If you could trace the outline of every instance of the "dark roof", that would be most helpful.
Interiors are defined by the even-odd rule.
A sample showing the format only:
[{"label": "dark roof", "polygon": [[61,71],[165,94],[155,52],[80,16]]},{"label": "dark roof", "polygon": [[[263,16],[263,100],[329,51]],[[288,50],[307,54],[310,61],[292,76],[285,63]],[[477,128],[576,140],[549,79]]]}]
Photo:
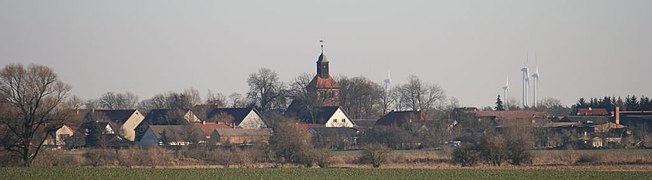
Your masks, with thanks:
[{"label": "dark roof", "polygon": [[478,111],[475,113],[477,118],[485,117],[489,117],[499,119],[522,119],[537,118],[541,118],[549,116],[547,114],[543,112],[529,111],[518,110],[516,111]]},{"label": "dark roof", "polygon": [[181,120],[185,120],[186,121],[183,116],[190,110],[184,109],[153,109],[146,115],[143,121],[144,122],[154,125],[176,125],[185,124],[185,122],[181,122]]},{"label": "dark roof", "polygon": [[[118,124],[122,124],[126,122],[134,113],[139,113],[138,110],[133,109],[125,110],[95,110],[84,109],[80,110],[76,110],[76,113],[79,114],[83,115],[86,121],[103,121],[107,120],[113,123]],[[93,119],[97,117],[98,116],[103,116],[107,118],[108,119]]]},{"label": "dark roof", "polygon": [[300,109],[297,109],[291,112],[290,113],[290,109],[286,114],[286,116],[290,116],[296,118],[297,118],[302,121],[308,123],[325,124],[333,114],[341,107],[337,106],[322,106],[316,108],[315,118],[314,122],[311,115],[305,107]]},{"label": "dark roof", "polygon": [[188,125],[150,125],[149,128],[153,133],[157,139],[160,139],[162,134],[165,134],[166,138],[170,141],[180,141],[184,140],[184,137],[189,137],[189,135],[196,136],[199,138],[205,137],[205,134],[198,128],[194,126]]},{"label": "dark roof", "polygon": [[354,122],[356,126],[364,128],[368,128],[373,127],[376,122],[379,119],[353,119],[352,121]]},{"label": "dark roof", "polygon": [[325,56],[323,52],[322,52],[318,58],[318,61],[316,62],[328,62],[328,60],[326,56]]},{"label": "dark roof", "polygon": [[375,122],[375,125],[397,125],[399,126],[405,123],[409,123],[415,121],[419,121],[428,120],[429,118],[425,112],[421,111],[392,111],[382,117]]},{"label": "dark roof", "polygon": [[330,137],[337,136],[344,136],[349,137],[356,136],[358,131],[357,130],[353,128],[341,127],[314,127],[307,130],[314,136],[332,136]]},{"label": "dark roof", "polygon": [[586,123],[593,122],[593,124],[603,124],[609,122],[613,122],[612,117],[608,116],[566,116],[559,121],[561,122],[577,122]]},{"label": "dark roof", "polygon": [[80,133],[84,134],[89,132],[95,128],[95,127],[99,127],[100,129],[104,130],[104,128],[108,126],[115,131],[115,126],[110,122],[101,122],[90,121],[83,123],[77,128],[77,132]]},{"label": "dark roof", "polygon": [[250,112],[253,111],[258,114],[260,114],[253,108],[215,108],[207,114],[205,121],[211,121],[211,118],[217,117],[219,115],[223,113],[225,113],[233,117],[236,125],[239,125]]}]

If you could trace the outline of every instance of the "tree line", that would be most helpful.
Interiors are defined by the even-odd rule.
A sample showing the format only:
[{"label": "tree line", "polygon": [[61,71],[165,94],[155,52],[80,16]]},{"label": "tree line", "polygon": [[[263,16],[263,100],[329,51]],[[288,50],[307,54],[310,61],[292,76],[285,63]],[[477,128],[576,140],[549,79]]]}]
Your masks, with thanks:
[{"label": "tree line", "polygon": [[602,98],[596,98],[592,97],[588,99],[582,98],[578,99],[577,103],[574,106],[577,108],[604,108],[610,111],[615,111],[615,107],[619,107],[623,110],[628,111],[645,111],[652,110],[652,102],[649,97],[644,96],[638,97],[634,95],[627,95],[624,100],[619,96],[619,97],[610,96],[606,96]]}]

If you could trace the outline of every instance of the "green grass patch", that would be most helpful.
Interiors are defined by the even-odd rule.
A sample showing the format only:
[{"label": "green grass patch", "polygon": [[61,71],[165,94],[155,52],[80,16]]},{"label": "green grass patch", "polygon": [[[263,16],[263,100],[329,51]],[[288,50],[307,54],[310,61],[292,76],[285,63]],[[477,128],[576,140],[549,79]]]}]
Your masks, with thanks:
[{"label": "green grass patch", "polygon": [[565,171],[543,170],[494,170],[460,169],[443,170],[439,169],[353,169],[341,168],[319,169],[268,169],[264,168],[258,169],[223,169],[219,168],[213,169],[208,168],[188,169],[159,168],[47,168],[0,168],[0,179],[646,179],[652,176],[652,172],[642,171]]}]

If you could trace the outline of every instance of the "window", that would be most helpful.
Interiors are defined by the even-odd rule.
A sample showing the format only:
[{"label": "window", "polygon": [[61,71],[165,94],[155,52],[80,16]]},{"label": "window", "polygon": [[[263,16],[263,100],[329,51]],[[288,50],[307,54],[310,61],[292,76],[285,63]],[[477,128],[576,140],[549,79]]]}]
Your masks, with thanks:
[{"label": "window", "polygon": [[345,123],[345,119],[340,120],[343,122],[341,123]]}]

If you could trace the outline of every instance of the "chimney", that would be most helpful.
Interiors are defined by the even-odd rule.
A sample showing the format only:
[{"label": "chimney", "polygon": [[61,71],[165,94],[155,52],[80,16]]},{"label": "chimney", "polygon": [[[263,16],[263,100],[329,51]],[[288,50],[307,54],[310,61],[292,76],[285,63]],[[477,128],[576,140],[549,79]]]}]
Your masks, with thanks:
[{"label": "chimney", "polygon": [[615,109],[615,123],[618,125],[620,125],[620,109],[621,108],[617,107]]}]

